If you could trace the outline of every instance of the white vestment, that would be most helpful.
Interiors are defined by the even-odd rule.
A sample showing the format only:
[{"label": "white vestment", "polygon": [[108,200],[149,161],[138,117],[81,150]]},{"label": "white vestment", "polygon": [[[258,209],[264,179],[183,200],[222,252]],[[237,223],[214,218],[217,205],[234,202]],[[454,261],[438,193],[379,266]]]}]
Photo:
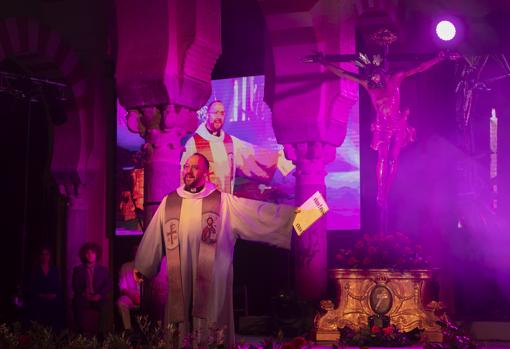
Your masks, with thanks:
[{"label": "white vestment", "polygon": [[[225,340],[228,349],[234,342],[234,326],[232,293],[233,275],[233,261],[234,248],[237,238],[268,243],[275,246],[290,249],[291,234],[295,208],[291,206],[274,204],[236,197],[226,193],[221,193],[220,216],[221,221],[217,236],[212,279],[207,298],[207,319],[193,319],[194,328],[201,327],[201,332],[211,327],[220,328],[226,327]],[[192,301],[193,289],[197,279],[197,267],[202,231],[202,199],[211,194],[216,188],[213,184],[207,183],[203,190],[195,194],[185,191],[182,186],[177,189],[177,193],[182,199],[178,236],[182,282],[184,298],[184,309],[189,309]],[[165,240],[163,236],[166,196],[156,212],[145,232],[139,247],[135,261],[136,268],[145,276],[151,278],[158,272],[161,259],[165,251]],[[189,324],[185,324],[184,333],[189,330]],[[169,279],[173,276],[168,274]]]},{"label": "white vestment", "polygon": [[[225,144],[225,133],[222,129],[219,136],[212,135],[207,129],[203,122],[197,129],[196,133],[208,142],[212,155],[213,159],[209,159],[211,165],[211,169],[218,181],[218,189],[224,192],[233,193],[236,170],[241,177],[243,177],[267,183],[272,179],[277,168],[285,175],[293,169],[292,163],[285,158],[282,151],[263,148],[241,140],[234,136],[230,135],[233,143],[233,157],[229,158]],[[192,154],[200,151],[196,146],[194,138],[192,136],[185,144],[186,149],[181,158],[181,167]]]},{"label": "white vestment", "polygon": [[117,301],[117,303],[121,317],[123,323],[124,329],[132,329],[131,325],[131,321],[130,310],[138,308],[139,304],[135,302],[137,296],[139,298],[140,293],[139,286],[136,282],[133,275],[134,265],[134,261],[130,261],[123,264],[120,269],[119,274],[119,288],[121,295]]},{"label": "white vestment", "polygon": [[139,286],[134,279],[133,273],[134,263],[132,260],[123,264],[120,269],[119,274],[119,288],[121,292],[124,291],[138,293],[139,291]]}]

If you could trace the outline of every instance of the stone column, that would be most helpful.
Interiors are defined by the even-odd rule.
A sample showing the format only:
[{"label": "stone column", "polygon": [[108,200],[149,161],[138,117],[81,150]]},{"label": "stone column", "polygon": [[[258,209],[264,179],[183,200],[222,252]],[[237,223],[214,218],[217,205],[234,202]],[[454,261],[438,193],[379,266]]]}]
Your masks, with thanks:
[{"label": "stone column", "polygon": [[[268,61],[266,65],[266,89],[265,98],[273,113],[273,124],[278,143],[284,144],[286,156],[296,164],[296,205],[300,204],[318,190],[326,197],[325,176],[327,175],[325,166],[335,158],[336,148],[342,145],[346,135],[349,114],[357,101],[358,87],[355,83],[329,75],[320,64],[305,64],[300,59],[316,50],[332,54],[351,54],[355,52],[355,7],[353,1],[317,0],[300,2],[276,3],[260,0],[268,29]],[[300,297],[311,300],[321,299],[326,294],[327,278],[327,232],[326,217],[294,242],[295,254],[295,286]],[[355,70],[354,66],[347,66],[343,68]]]},{"label": "stone column", "polygon": [[79,252],[80,248],[87,240],[87,231],[88,227],[87,220],[88,214],[89,196],[86,186],[74,183],[61,184],[60,192],[67,198],[67,221],[66,254],[66,281],[66,306],[67,312],[66,316],[70,323],[74,321],[72,309],[72,299],[73,295],[72,286],[72,276],[74,267],[80,264]]},{"label": "stone column", "polygon": [[180,157],[183,150],[181,144],[182,137],[188,132],[194,131],[197,126],[196,113],[188,108],[174,105],[168,105],[162,110],[157,107],[146,107],[139,110],[130,110],[127,115],[129,129],[133,132],[139,133],[146,142],[143,147],[144,153],[144,216],[145,226],[149,223],[162,198],[180,185]]},{"label": "stone column", "polygon": [[150,4],[136,0],[116,0],[118,39],[118,50],[116,70],[117,88],[120,102],[128,112],[128,125],[131,131],[139,133],[145,140],[145,176],[144,185],[146,209],[146,220],[151,219],[154,208],[167,193],[175,189],[179,184],[179,167],[181,151],[181,139],[188,132],[196,130],[197,122],[194,112],[206,103],[211,93],[211,72],[221,51],[220,8],[220,0],[155,0]]},{"label": "stone column", "polygon": [[[293,245],[295,252],[295,267],[296,271],[295,280],[295,286],[300,296],[306,299],[317,300],[324,296],[327,277],[326,269],[327,261],[327,236],[326,219],[321,219],[316,223],[300,237],[294,240]],[[296,165],[295,175],[296,179],[296,206],[300,205],[318,190],[326,199],[325,177],[327,173],[325,169],[326,164],[334,160],[336,148],[330,144],[319,142],[309,142],[307,143],[297,143],[285,145],[285,153]]]}]

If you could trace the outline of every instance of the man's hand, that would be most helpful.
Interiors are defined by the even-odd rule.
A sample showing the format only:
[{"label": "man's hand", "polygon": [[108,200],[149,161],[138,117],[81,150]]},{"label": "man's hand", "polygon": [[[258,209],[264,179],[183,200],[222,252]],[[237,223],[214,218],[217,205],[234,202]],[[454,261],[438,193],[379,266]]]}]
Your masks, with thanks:
[{"label": "man's hand", "polygon": [[139,284],[143,283],[143,276],[141,272],[138,269],[134,268],[133,271],[133,276],[136,283]]}]

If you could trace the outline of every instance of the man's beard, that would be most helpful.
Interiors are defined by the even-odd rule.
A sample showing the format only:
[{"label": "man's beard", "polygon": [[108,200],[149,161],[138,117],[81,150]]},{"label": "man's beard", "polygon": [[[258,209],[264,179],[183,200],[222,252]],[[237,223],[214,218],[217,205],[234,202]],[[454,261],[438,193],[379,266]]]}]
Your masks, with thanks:
[{"label": "man's beard", "polygon": [[[184,183],[184,188],[186,191],[195,192],[198,187],[199,187],[198,185],[199,179],[195,177],[186,176],[185,179]],[[193,178],[193,181],[189,182],[189,184],[187,184],[186,179],[189,178]]]},{"label": "man's beard", "polygon": [[223,122],[221,121],[214,121],[213,124],[215,127],[216,128],[219,130],[223,127]]},{"label": "man's beard", "polygon": [[220,122],[215,122],[213,119],[213,122],[209,123],[209,127],[210,131],[215,132],[220,132],[223,126],[223,122],[219,121]]}]

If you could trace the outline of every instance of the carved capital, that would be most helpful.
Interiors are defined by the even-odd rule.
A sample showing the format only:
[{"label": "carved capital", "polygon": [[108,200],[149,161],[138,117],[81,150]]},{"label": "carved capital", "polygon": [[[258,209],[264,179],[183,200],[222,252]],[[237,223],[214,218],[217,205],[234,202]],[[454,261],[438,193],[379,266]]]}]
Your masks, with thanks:
[{"label": "carved capital", "polygon": [[87,190],[86,185],[77,183],[65,182],[67,183],[59,183],[58,187],[60,195],[65,199],[68,207],[73,209],[82,210],[87,209],[88,201],[88,194]]},{"label": "carved capital", "polygon": [[182,131],[182,137],[186,133],[190,133],[196,130],[198,126],[198,122],[196,114],[196,111],[181,105],[170,104],[165,106],[163,110],[163,126],[165,130],[169,129],[176,128]]},{"label": "carved capital", "polygon": [[149,129],[159,129],[161,120],[161,114],[158,108],[154,106],[151,106],[140,109],[129,109],[126,115],[127,122],[127,126],[130,131],[134,133],[138,133],[144,139]]},{"label": "carved capital", "polygon": [[195,130],[198,123],[195,111],[184,106],[171,104],[160,107],[152,106],[139,109],[132,109],[127,112],[126,116],[128,129],[133,133],[137,133],[145,139],[149,136],[156,137],[163,132],[173,132],[176,136],[181,137],[185,134]]},{"label": "carved capital", "polygon": [[138,109],[129,110],[126,116],[129,130],[138,134],[146,140],[143,148],[145,160],[152,161],[156,161],[160,160],[177,162],[182,151],[181,140],[184,135],[196,129],[197,123],[196,112],[189,108],[179,105],[170,104],[161,107],[151,106]]},{"label": "carved capital", "polygon": [[334,160],[336,153],[336,148],[331,144],[315,141],[317,142],[306,142],[287,144],[284,145],[284,151],[287,158],[295,163],[297,168],[296,171],[296,176],[309,175],[315,174],[316,175],[326,175],[324,168],[326,164]]}]

